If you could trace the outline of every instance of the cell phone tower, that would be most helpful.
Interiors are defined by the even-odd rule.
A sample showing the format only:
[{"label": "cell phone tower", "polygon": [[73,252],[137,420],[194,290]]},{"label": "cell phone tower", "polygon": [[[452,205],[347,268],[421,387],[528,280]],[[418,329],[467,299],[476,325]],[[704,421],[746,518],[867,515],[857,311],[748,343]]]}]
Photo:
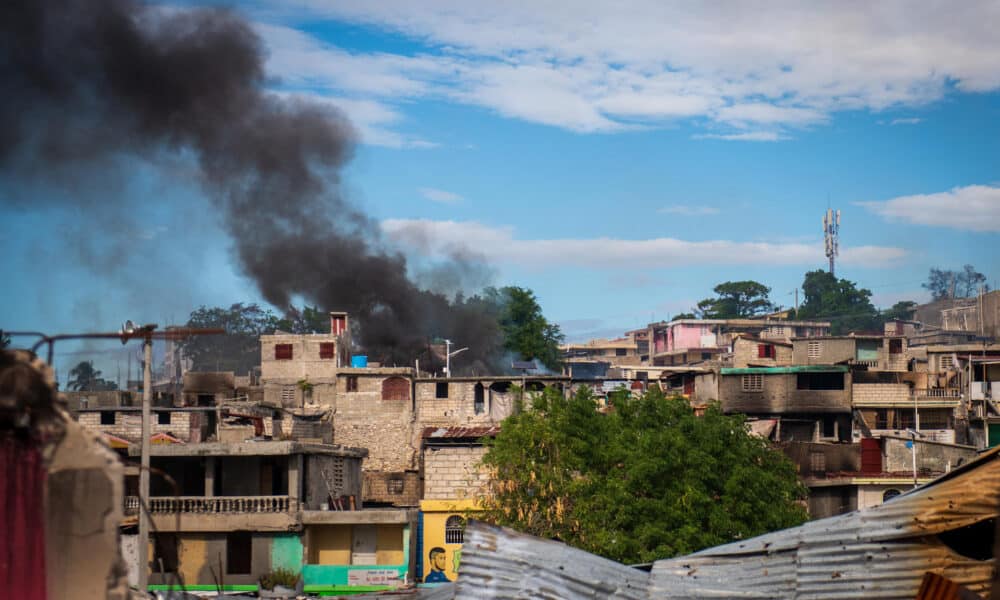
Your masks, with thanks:
[{"label": "cell phone tower", "polygon": [[823,218],[823,226],[825,242],[825,253],[829,261],[829,270],[830,274],[835,276],[835,260],[839,253],[839,231],[841,216],[841,211],[828,208]]}]

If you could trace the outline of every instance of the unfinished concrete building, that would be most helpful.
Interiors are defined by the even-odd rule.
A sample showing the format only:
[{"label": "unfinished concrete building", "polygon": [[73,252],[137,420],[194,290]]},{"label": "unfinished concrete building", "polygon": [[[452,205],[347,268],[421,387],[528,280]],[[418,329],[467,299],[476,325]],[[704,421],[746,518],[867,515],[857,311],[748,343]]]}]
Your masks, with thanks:
[{"label": "unfinished concrete building", "polygon": [[361,495],[361,462],[367,453],[362,449],[287,441],[250,441],[246,442],[152,445],[152,468],[166,476],[152,478],[149,508],[153,518],[154,538],[150,574],[151,589],[178,588],[182,583],[187,590],[256,591],[258,578],[281,567],[301,574],[306,592],[331,593],[399,587],[413,574],[409,550],[416,520],[416,512],[365,509]]}]

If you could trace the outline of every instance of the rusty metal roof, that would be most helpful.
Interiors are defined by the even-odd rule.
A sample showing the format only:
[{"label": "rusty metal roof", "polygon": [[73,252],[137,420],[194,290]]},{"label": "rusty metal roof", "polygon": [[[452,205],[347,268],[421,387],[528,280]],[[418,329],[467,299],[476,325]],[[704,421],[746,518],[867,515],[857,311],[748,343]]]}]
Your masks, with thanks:
[{"label": "rusty metal roof", "polygon": [[479,439],[485,437],[495,437],[500,431],[501,427],[498,425],[490,426],[468,427],[457,426],[443,427],[428,427],[423,430],[422,437],[425,439]]},{"label": "rusty metal roof", "polygon": [[706,550],[688,556],[657,561],[648,574],[561,544],[473,521],[466,528],[460,573],[454,589],[454,598],[776,598],[915,598],[925,572],[934,572],[981,595],[989,593],[996,558],[986,559],[954,541],[990,537],[960,529],[969,526],[993,528],[1000,508],[1000,447],[937,479],[881,505]]}]

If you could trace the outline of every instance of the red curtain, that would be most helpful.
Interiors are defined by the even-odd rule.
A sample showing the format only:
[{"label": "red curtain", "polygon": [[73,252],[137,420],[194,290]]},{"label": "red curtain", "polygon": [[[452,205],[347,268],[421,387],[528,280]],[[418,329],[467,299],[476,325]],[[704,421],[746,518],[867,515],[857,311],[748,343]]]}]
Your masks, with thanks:
[{"label": "red curtain", "polygon": [[0,597],[23,600],[46,600],[44,529],[44,509],[45,471],[38,443],[8,435],[0,435]]}]

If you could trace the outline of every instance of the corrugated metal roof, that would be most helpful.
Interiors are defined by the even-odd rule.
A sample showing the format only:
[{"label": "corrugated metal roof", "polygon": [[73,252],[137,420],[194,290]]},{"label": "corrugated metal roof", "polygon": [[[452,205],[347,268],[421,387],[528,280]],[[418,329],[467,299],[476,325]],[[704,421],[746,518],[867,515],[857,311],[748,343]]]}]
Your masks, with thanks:
[{"label": "corrugated metal roof", "polygon": [[555,541],[545,540],[518,533],[512,530],[473,521],[466,527],[460,568],[455,589],[455,598],[524,598],[547,599],[570,598],[614,598],[643,600],[647,598],[648,574]]},{"label": "corrugated metal roof", "polygon": [[447,427],[428,427],[423,430],[422,437],[425,439],[477,439],[485,437],[495,437],[500,431],[501,427],[498,425],[490,426],[468,427],[455,426]]},{"label": "corrugated metal roof", "polygon": [[[981,595],[989,591],[996,559],[980,560],[946,544],[942,534],[996,518],[1000,508],[1000,447],[944,476],[881,505],[746,540],[712,548],[688,556],[657,561],[648,574],[561,544],[473,521],[467,526],[460,573],[455,589],[455,598],[776,598],[914,598],[926,572],[935,572]],[[964,531],[966,539],[977,537]]]}]

